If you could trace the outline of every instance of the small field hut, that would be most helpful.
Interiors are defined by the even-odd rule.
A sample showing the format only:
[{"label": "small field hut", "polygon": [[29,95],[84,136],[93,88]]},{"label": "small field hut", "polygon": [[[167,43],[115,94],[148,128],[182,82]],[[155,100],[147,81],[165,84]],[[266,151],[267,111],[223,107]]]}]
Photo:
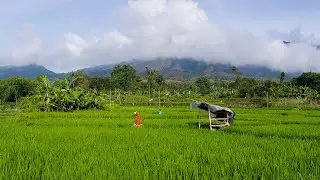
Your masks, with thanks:
[{"label": "small field hut", "polygon": [[198,125],[200,129],[201,123],[201,116],[200,112],[206,112],[208,116],[210,130],[225,128],[229,126],[233,123],[235,116],[235,112],[228,108],[203,102],[201,102],[195,101],[190,104],[190,110],[195,109],[195,108],[199,109],[199,114]]}]

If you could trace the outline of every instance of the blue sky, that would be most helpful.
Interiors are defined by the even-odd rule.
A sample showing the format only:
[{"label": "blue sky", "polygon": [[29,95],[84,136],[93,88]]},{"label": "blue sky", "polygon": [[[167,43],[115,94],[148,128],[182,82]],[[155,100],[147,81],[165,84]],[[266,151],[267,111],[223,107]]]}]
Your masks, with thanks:
[{"label": "blue sky", "polygon": [[[320,1],[314,0],[201,0],[177,3],[184,0],[173,0],[166,2],[162,0],[140,0],[128,6],[128,0],[50,0],[3,0],[0,9],[0,28],[0,44],[0,65],[19,65],[33,63],[44,65],[56,71],[66,71],[84,67],[116,62],[136,57],[148,59],[158,55],[191,56],[205,59],[209,61],[213,59],[230,59],[227,61],[237,64],[252,64],[265,65],[274,68],[285,65],[293,56],[297,56],[303,60],[296,59],[297,66],[291,65],[285,70],[303,70],[313,68],[318,53],[303,47],[292,47],[299,50],[299,54],[294,54],[292,49],[287,49],[283,46],[281,53],[276,42],[265,42],[269,38],[291,40],[301,39],[305,41],[310,40],[309,36],[314,34],[313,42],[320,36],[320,27],[318,18],[320,14]],[[259,44],[261,53],[268,53],[268,59],[249,52],[251,47],[249,44],[247,49],[233,45],[240,44],[244,37],[250,38],[249,42]],[[178,38],[189,46],[179,44],[168,49],[162,39]],[[193,43],[199,44],[199,50],[193,53],[187,52]],[[208,49],[218,46],[227,46],[229,50],[221,49],[212,51]],[[61,62],[52,63],[52,58],[60,58]],[[155,47],[145,52],[139,52],[145,50],[145,46]],[[217,43],[206,42],[206,39],[210,39]],[[97,60],[106,56],[111,59]],[[146,28],[157,28],[157,32]],[[231,38],[239,40],[231,43]],[[201,33],[201,36],[196,36],[195,33]],[[162,16],[163,11],[168,16]],[[151,13],[156,17],[150,18]],[[300,64],[309,64],[301,67]],[[154,40],[149,42],[145,39]],[[71,63],[65,64],[66,60]],[[218,34],[209,33],[213,31]],[[290,32],[295,29],[295,33]],[[202,33],[207,33],[205,37]]]}]

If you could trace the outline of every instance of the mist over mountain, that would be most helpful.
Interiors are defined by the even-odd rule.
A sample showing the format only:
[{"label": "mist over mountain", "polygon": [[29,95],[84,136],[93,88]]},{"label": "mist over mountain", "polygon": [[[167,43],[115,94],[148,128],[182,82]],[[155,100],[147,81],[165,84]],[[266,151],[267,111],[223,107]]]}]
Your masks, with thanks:
[{"label": "mist over mountain", "polygon": [[[188,58],[157,58],[159,59],[146,61],[135,60],[119,63],[122,64],[128,64],[132,66],[136,69],[138,75],[142,76],[146,75],[146,67],[159,71],[166,79],[171,79],[184,80],[186,79],[191,80],[201,76],[207,76],[213,79],[228,79],[233,77],[232,68],[232,64],[214,63],[209,63],[205,61]],[[59,78],[63,77],[63,74],[53,72],[42,66],[36,65],[30,65],[26,66],[20,66],[0,67],[0,79],[4,79],[9,77],[18,76],[29,78],[34,78],[39,75],[47,74],[52,78]],[[236,67],[242,72],[243,76],[249,77],[262,78],[279,78],[281,72],[277,70],[273,70],[269,68],[262,66],[246,65]],[[113,68],[119,64],[113,64],[109,65],[105,65],[97,66],[78,70],[82,70],[90,76],[110,76]],[[286,73],[286,79],[299,76],[302,72],[296,72],[294,73]],[[66,74],[71,73],[67,72]]]},{"label": "mist over mountain", "polygon": [[[221,79],[228,79],[233,77],[232,69],[233,65],[229,64],[217,63],[209,63],[205,61],[198,60],[187,58],[180,58],[160,59],[160,58],[156,60],[144,61],[135,60],[121,63],[122,64],[128,64],[132,66],[136,69],[138,75],[146,75],[146,67],[159,71],[165,78],[170,79],[176,79],[180,80],[185,79],[194,79],[201,76],[207,76],[214,79],[216,78]],[[279,78],[281,71],[271,69],[267,67],[262,66],[248,65],[236,66],[242,72],[243,76],[249,77],[262,78]],[[113,68],[115,64],[113,65],[107,65],[99,66],[83,69],[86,73],[92,76],[110,76]],[[295,72],[293,73],[286,73],[286,79],[299,76],[302,72]]]}]

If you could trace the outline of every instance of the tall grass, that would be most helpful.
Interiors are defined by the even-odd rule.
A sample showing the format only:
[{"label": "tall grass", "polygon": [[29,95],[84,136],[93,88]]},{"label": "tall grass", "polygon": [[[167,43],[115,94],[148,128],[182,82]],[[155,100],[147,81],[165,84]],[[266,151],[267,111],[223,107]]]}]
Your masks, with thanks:
[{"label": "tall grass", "polygon": [[[106,111],[95,111],[64,113],[22,113],[16,114],[8,113],[1,116],[0,125],[0,179],[170,179],[318,179],[320,174],[320,115],[318,111],[306,110],[307,111],[269,109],[268,113],[265,109],[236,109],[236,121],[230,128],[220,131],[210,132],[208,127],[198,129],[196,116],[198,112],[191,112],[186,108],[165,108],[163,115],[156,115],[156,109],[147,107],[122,107]],[[133,121],[133,113],[136,109],[140,111],[143,119],[144,127],[140,128],[130,128]]]}]

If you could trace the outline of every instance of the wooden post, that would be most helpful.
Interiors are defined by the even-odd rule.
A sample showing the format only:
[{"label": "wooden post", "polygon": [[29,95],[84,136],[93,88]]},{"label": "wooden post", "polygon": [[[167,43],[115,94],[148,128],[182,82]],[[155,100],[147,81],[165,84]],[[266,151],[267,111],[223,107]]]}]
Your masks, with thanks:
[{"label": "wooden post", "polygon": [[112,101],[112,90],[110,88],[110,95],[109,99],[110,103],[110,107],[111,107]]},{"label": "wooden post", "polygon": [[198,119],[198,126],[200,130],[201,122],[201,117],[200,110],[199,108]]},{"label": "wooden post", "polygon": [[158,104],[160,110],[160,90],[158,90]]},{"label": "wooden post", "polygon": [[150,103],[151,97],[151,90],[150,79],[149,81],[149,106],[151,105],[151,101]]},{"label": "wooden post", "polygon": [[212,130],[212,124],[211,119],[211,115],[209,105],[208,108],[208,115],[210,123],[210,130]]},{"label": "wooden post", "polygon": [[120,89],[118,92],[119,105],[121,105],[121,98]]},{"label": "wooden post", "polygon": [[268,110],[269,102],[268,91],[267,92],[267,112]]},{"label": "wooden post", "polygon": [[148,88],[149,100],[148,103],[150,107],[151,104],[150,100],[151,98],[151,77],[150,72],[147,66],[146,68],[148,75],[148,79],[147,77],[148,83]]}]

